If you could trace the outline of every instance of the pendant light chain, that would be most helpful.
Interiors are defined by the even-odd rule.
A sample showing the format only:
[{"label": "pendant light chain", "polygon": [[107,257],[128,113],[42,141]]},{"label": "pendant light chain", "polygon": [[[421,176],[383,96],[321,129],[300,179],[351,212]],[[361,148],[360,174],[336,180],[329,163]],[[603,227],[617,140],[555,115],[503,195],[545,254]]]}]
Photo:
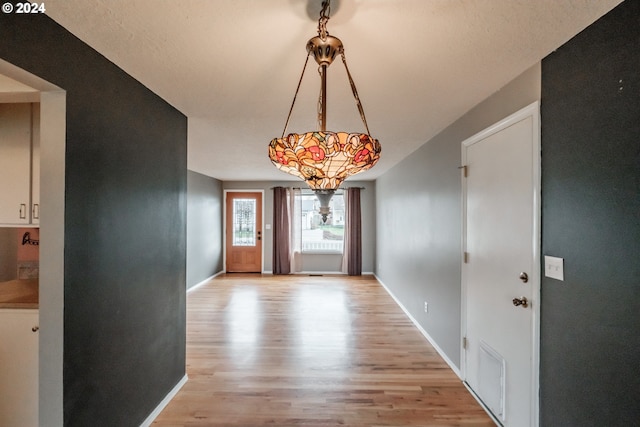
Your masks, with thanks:
[{"label": "pendant light chain", "polygon": [[[317,124],[318,130],[324,130],[323,127],[323,120],[323,104],[326,100],[323,99],[323,88],[321,87],[319,92],[317,108]],[[323,72],[327,72],[325,68],[324,71],[322,66],[318,66],[318,73],[321,79],[323,78]]]},{"label": "pendant light chain", "polygon": [[326,0],[322,2],[322,8],[320,12],[320,15],[318,23],[318,34],[321,39],[325,41],[329,34],[327,30],[326,26],[330,18],[330,0]]},{"label": "pendant light chain", "polygon": [[357,107],[364,125],[369,136],[371,133],[368,127],[363,107],[361,102],[353,79],[348,68],[344,51],[342,51],[341,55],[343,63],[345,67],[352,91],[354,97],[357,105]]},{"label": "pendant light chain", "polygon": [[289,124],[290,119],[296,100],[301,84],[307,65],[311,53],[309,52],[306,58],[303,68],[296,90],[287,118],[283,131],[281,139],[282,137],[283,139],[285,135]]}]

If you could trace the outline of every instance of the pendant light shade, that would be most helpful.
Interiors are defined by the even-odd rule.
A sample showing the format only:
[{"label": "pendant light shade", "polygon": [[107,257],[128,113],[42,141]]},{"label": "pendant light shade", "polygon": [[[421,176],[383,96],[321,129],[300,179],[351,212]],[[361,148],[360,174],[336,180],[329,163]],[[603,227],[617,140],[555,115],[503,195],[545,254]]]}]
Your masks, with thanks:
[{"label": "pendant light shade", "polygon": [[376,164],[380,156],[381,147],[378,141],[367,134],[336,132],[318,131],[301,134],[290,134],[284,138],[273,139],[269,146],[269,156],[275,166],[282,171],[296,176],[304,180],[312,190],[336,190],[346,178],[370,168]]}]

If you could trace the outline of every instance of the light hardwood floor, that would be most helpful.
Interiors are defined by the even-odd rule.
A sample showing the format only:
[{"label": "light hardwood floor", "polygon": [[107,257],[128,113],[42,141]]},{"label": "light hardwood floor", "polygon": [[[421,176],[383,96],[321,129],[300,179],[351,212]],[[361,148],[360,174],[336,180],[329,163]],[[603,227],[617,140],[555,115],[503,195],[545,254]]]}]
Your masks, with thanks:
[{"label": "light hardwood floor", "polygon": [[352,426],[490,426],[494,424],[450,369],[376,280],[372,277],[325,276],[321,277],[231,274],[218,277],[187,295],[187,372],[189,380],[156,420],[153,426]]}]

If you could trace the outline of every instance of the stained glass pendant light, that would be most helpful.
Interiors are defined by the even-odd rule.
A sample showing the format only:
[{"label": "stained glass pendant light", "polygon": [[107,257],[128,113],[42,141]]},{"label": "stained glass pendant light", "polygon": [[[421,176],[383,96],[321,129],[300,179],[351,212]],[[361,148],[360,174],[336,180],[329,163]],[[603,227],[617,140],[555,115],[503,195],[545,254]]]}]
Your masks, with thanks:
[{"label": "stained glass pendant light", "polygon": [[[329,34],[326,28],[330,12],[330,0],[324,0],[322,4],[318,26],[318,36],[311,38],[306,44],[307,56],[281,138],[275,138],[270,142],[268,151],[271,161],[278,169],[303,179],[315,193],[321,204],[320,213],[325,223],[330,212],[329,205],[331,198],[342,182],[350,176],[369,169],[376,164],[380,157],[381,147],[377,139],[371,137],[362,106],[355,85],[348,68],[342,43],[339,39]],[[326,110],[327,68],[339,54],[346,70],[356,104],[367,133],[334,132],[326,130]],[[318,105],[318,130],[299,134],[292,133],[285,136],[298,92],[304,75],[308,60],[312,54],[319,66],[318,70],[321,80],[321,87]]]}]

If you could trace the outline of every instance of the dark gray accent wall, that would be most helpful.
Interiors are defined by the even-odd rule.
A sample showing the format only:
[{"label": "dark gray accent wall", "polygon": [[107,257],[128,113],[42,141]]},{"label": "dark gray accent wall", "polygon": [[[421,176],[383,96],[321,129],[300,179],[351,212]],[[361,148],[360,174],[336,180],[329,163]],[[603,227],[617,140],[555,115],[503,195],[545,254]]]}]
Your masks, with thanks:
[{"label": "dark gray accent wall", "polygon": [[188,170],[187,179],[187,262],[186,283],[188,289],[217,273],[223,271],[222,258],[222,216],[223,198],[222,181]]},{"label": "dark gray accent wall", "polygon": [[66,90],[67,107],[64,284],[64,424],[71,426],[138,426],[185,374],[186,174],[187,120],[182,114],[45,15],[1,14],[0,19],[0,58],[5,60]]},{"label": "dark gray accent wall", "polygon": [[[461,229],[462,225],[461,184],[461,142],[540,98],[540,68],[538,64],[525,72],[499,91],[464,115],[376,181],[377,235],[377,276],[436,343],[456,367],[460,368],[461,319]],[[424,313],[424,301],[429,303],[429,313]]]},{"label": "dark gray accent wall", "polygon": [[541,292],[541,426],[638,426],[640,416],[640,1],[627,0],[542,61],[542,244],[543,254],[564,258],[564,281],[543,277]]}]

